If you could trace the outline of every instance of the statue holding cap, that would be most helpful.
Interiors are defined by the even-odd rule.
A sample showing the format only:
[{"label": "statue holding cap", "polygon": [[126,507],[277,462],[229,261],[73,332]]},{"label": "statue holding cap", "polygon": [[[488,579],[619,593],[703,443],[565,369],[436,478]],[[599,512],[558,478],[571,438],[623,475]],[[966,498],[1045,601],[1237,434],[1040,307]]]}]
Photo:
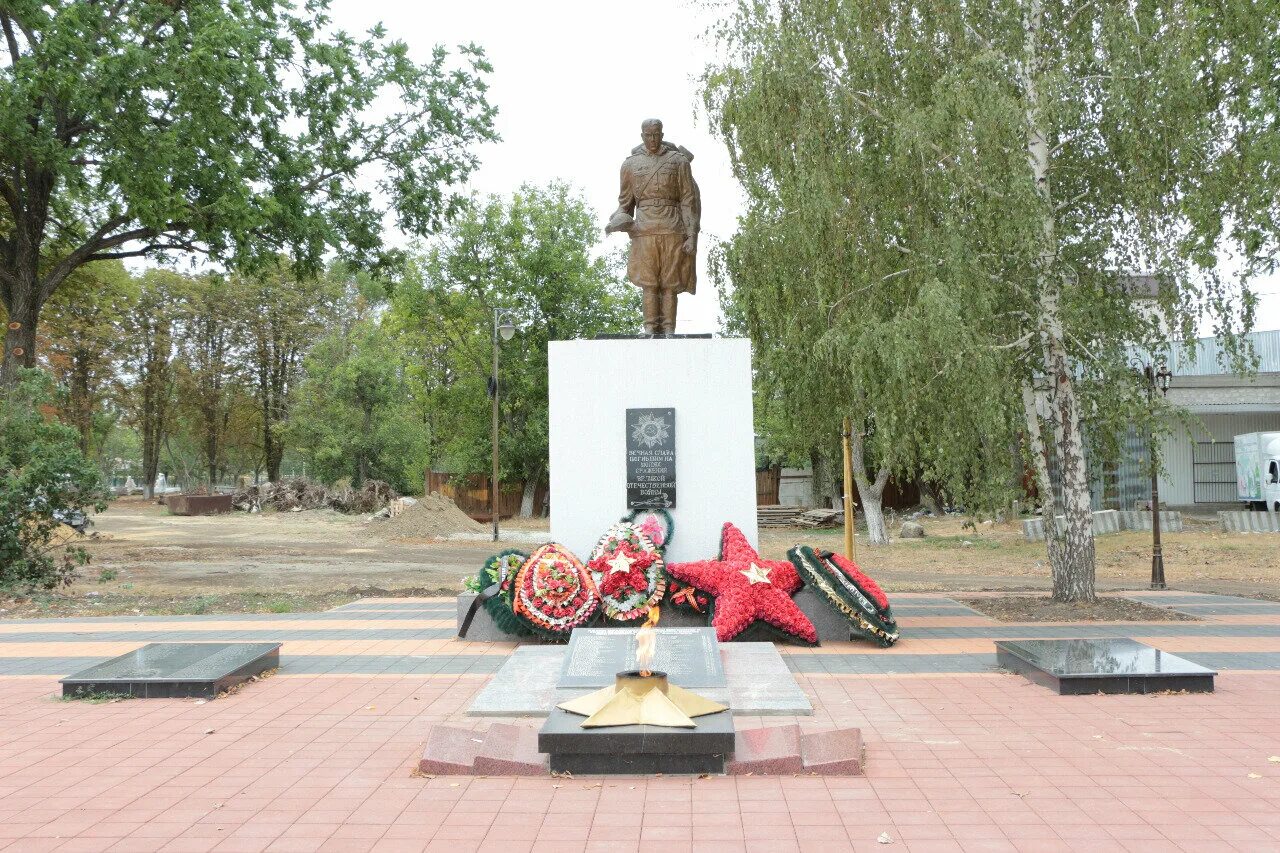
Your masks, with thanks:
[{"label": "statue holding cap", "polygon": [[699,189],[693,178],[690,164],[693,156],[687,149],[664,141],[661,120],[647,119],[641,125],[642,144],[634,148],[621,167],[619,205],[606,226],[606,234],[618,231],[626,232],[631,240],[627,274],[630,281],[642,289],[645,334],[657,337],[670,337],[676,329],[677,294],[696,292],[696,256],[701,210]]}]

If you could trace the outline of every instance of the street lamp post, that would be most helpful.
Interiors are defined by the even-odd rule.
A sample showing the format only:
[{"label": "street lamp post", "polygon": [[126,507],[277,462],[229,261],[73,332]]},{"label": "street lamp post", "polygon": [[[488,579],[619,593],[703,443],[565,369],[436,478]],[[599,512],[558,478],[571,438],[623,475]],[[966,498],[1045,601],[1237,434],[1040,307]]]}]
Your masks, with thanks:
[{"label": "street lamp post", "polygon": [[489,392],[492,403],[491,430],[492,454],[492,472],[490,494],[490,507],[494,542],[499,539],[499,434],[499,341],[509,341],[514,336],[515,328],[510,321],[502,317],[500,310],[494,308],[493,317],[492,348],[492,371],[489,381]]},{"label": "street lamp post", "polygon": [[[1154,426],[1149,435],[1151,471],[1151,505],[1153,540],[1152,567],[1150,589],[1155,590],[1163,590],[1167,588],[1164,571],[1159,506],[1158,479],[1158,466],[1156,456]],[[1149,385],[1148,395],[1153,395],[1157,387],[1166,398],[1169,389],[1172,373],[1164,363],[1157,369],[1151,365],[1144,366],[1144,373]]]}]

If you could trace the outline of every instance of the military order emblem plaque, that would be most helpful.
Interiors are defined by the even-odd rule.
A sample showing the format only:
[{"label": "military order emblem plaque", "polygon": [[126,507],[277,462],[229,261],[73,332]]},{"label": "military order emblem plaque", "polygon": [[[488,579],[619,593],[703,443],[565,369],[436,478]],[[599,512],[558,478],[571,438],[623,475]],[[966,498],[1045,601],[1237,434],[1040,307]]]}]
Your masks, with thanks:
[{"label": "military order emblem plaque", "polygon": [[632,509],[674,508],[676,503],[675,436],[675,408],[626,409],[627,485],[627,508]]}]

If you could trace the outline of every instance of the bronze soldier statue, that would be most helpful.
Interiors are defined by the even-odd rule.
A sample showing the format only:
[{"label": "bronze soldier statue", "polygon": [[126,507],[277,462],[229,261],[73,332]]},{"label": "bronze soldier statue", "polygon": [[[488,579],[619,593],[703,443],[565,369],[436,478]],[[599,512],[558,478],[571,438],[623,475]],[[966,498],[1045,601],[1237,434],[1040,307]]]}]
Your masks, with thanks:
[{"label": "bronze soldier statue", "polygon": [[663,141],[662,121],[648,118],[641,125],[642,144],[634,148],[621,167],[619,205],[606,226],[605,232],[625,231],[632,238],[627,277],[643,291],[644,329],[648,336],[670,337],[676,329],[677,295],[683,292],[694,294],[696,286],[696,256],[701,210],[699,189],[692,176],[690,163],[694,156],[686,149]]}]

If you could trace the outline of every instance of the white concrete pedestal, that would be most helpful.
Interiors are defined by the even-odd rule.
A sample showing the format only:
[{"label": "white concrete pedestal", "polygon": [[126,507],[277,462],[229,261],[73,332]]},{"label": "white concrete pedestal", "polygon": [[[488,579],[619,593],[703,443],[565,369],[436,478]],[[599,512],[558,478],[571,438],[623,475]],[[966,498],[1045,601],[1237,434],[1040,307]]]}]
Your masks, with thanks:
[{"label": "white concrete pedestal", "polygon": [[551,536],[585,560],[603,532],[626,513],[626,408],[675,408],[676,485],[675,534],[665,556],[669,562],[713,559],[718,555],[721,525],[733,521],[753,544],[757,543],[755,466],[750,343],[747,339],[681,339],[561,340],[549,344]]}]

